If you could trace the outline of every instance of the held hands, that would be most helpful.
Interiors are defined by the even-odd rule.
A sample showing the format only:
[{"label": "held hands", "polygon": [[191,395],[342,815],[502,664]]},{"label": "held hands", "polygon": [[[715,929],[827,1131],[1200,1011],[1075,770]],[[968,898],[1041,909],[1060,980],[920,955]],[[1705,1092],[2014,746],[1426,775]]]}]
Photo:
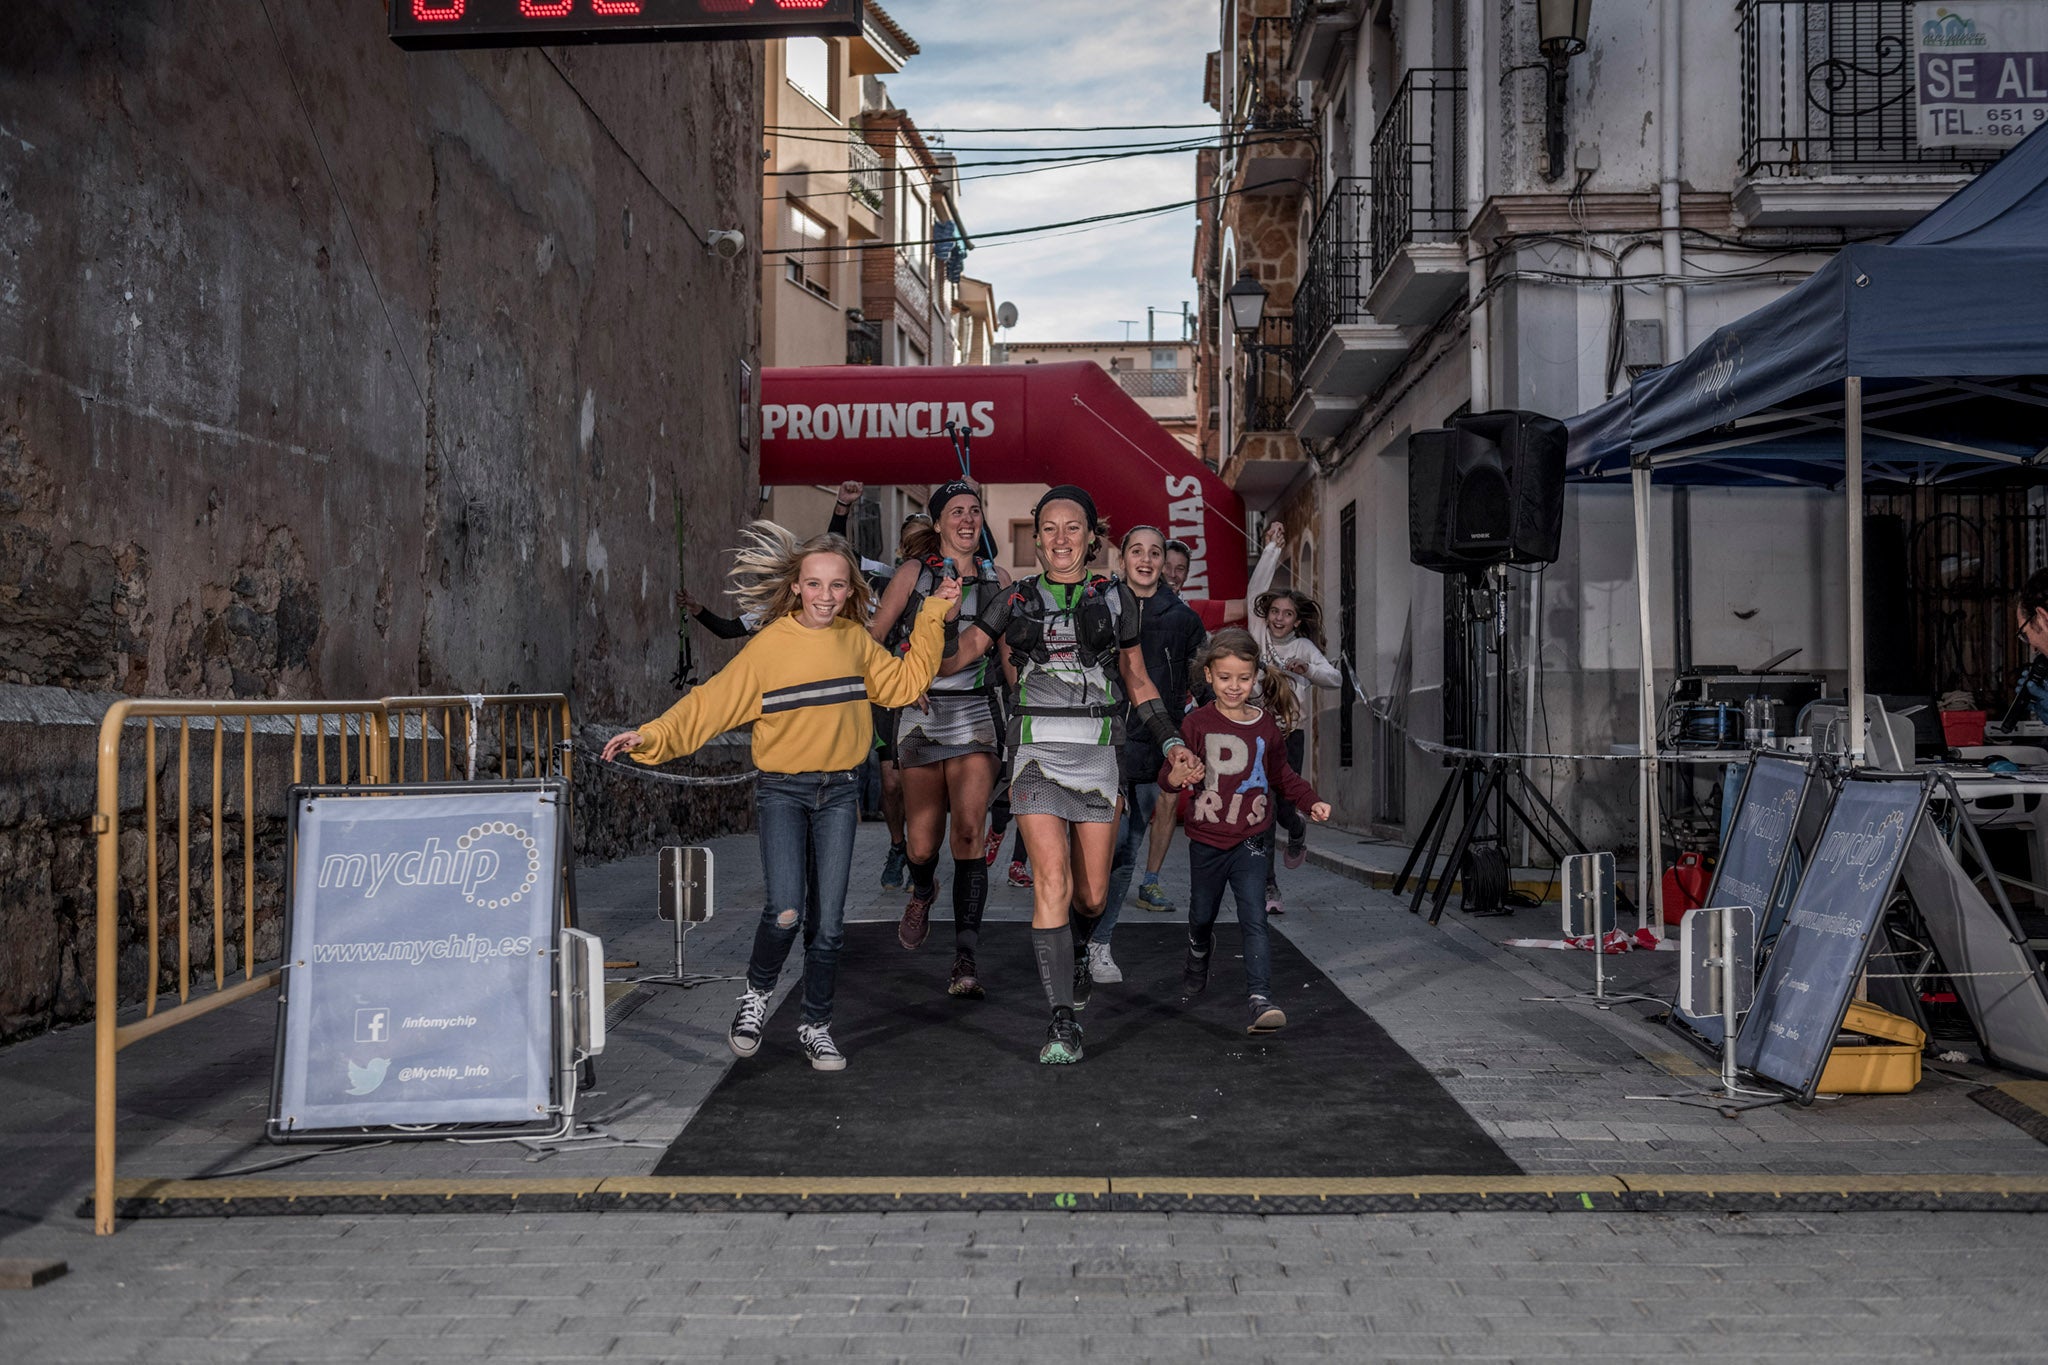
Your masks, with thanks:
[{"label": "held hands", "polygon": [[1306,676],[1308,672],[1308,666],[1304,661],[1297,659],[1289,659],[1282,664],[1284,670],[1298,675]]},{"label": "held hands", "polygon": [[1184,787],[1201,781],[1204,774],[1203,765],[1186,745],[1176,745],[1169,751],[1170,777],[1176,787]]},{"label": "held hands", "polygon": [[641,735],[635,731],[624,731],[611,738],[606,744],[602,753],[603,760],[607,762],[616,761],[619,755],[638,748],[642,741]]},{"label": "held hands", "polygon": [[1332,809],[1328,802],[1319,802],[1311,806],[1308,812],[1312,820],[1318,823],[1325,823],[1331,818]]}]

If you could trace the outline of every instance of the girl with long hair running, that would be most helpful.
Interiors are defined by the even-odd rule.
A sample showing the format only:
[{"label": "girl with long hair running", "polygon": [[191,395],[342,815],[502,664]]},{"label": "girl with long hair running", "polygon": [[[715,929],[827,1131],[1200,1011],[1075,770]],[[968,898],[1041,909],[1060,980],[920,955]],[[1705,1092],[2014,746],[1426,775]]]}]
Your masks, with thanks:
[{"label": "girl with long hair running", "polygon": [[[973,666],[937,678],[924,698],[898,712],[896,754],[902,776],[911,895],[898,928],[898,940],[906,950],[918,949],[929,933],[929,915],[937,895],[936,875],[941,837],[947,834],[953,866],[954,957],[947,992],[959,998],[983,999],[975,960],[989,881],[982,837],[998,768],[1001,672],[985,658]],[[929,503],[933,524],[922,536],[905,539],[907,553],[885,591],[870,628],[877,639],[891,642],[899,622],[912,618],[941,582],[957,581],[960,592],[947,620],[969,619],[1011,583],[1008,573],[980,554],[984,513],[978,489],[964,481],[951,481],[933,490]]]},{"label": "girl with long hair running", "polygon": [[[1269,941],[1264,890],[1272,859],[1271,837],[1277,800],[1287,799],[1321,823],[1332,813],[1289,762],[1281,731],[1295,719],[1291,690],[1247,630],[1232,627],[1219,630],[1200,653],[1200,664],[1215,700],[1187,716],[1182,731],[1202,761],[1201,787],[1181,797],[1190,853],[1189,939],[1182,980],[1189,999],[1207,987],[1214,928],[1225,889],[1232,891],[1241,934],[1248,1001],[1246,1032],[1263,1035],[1284,1027],[1287,1018],[1271,997]],[[1169,765],[1158,775],[1159,786],[1172,793],[1190,785]],[[1254,703],[1255,693],[1266,701],[1263,709]]]},{"label": "girl with long hair running", "polygon": [[767,622],[731,662],[658,719],[612,737],[602,753],[607,762],[626,754],[649,766],[689,754],[717,735],[752,721],[756,812],[767,899],[757,928],[744,992],[727,1036],[734,1054],[750,1058],[759,1048],[770,996],[800,927],[806,944],[799,1046],[814,1069],[835,1071],[847,1064],[829,1033],[858,810],[858,770],[873,741],[869,704],[901,706],[929,688],[945,646],[945,615],[959,594],[957,582],[942,582],[918,609],[908,649],[900,658],[881,647],[867,631],[872,597],[851,544],[829,532],[799,544],[791,533],[770,521],[747,526],[732,575],[739,606]]},{"label": "girl with long hair running", "polygon": [[1038,1060],[1045,1063],[1077,1063],[1084,1053],[1076,1011],[1085,1006],[1091,987],[1084,950],[1104,906],[1118,811],[1124,697],[1165,752],[1167,769],[1185,783],[1201,774],[1144,668],[1136,602],[1121,582],[1089,575],[1087,563],[1097,550],[1100,523],[1091,497],[1081,488],[1064,484],[1047,491],[1033,511],[1040,573],[992,596],[945,661],[947,673],[973,667],[999,641],[1005,648],[1004,666],[1016,696],[1009,724],[1010,800],[1034,868],[1033,949],[1052,1017]]},{"label": "girl with long hair running", "polygon": [[[1312,707],[1312,687],[1336,689],[1342,685],[1342,675],[1320,650],[1321,614],[1315,599],[1295,589],[1271,590],[1285,542],[1285,527],[1275,520],[1268,528],[1264,552],[1252,573],[1246,594],[1254,601],[1249,631],[1267,659],[1276,665],[1281,683],[1290,692],[1290,717],[1282,724],[1288,761],[1296,772],[1305,772],[1307,727]],[[1282,862],[1292,870],[1306,858],[1306,825],[1295,803],[1282,794],[1276,820],[1288,835]],[[1269,914],[1282,914],[1283,905],[1271,861],[1267,867],[1266,908]]]}]

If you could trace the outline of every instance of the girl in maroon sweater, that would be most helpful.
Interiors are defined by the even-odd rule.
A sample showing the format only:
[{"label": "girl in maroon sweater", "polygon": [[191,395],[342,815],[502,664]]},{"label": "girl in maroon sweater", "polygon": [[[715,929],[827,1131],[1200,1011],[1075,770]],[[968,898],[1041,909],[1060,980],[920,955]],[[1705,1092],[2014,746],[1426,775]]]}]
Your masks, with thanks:
[{"label": "girl in maroon sweater", "polygon": [[[1271,1033],[1286,1025],[1285,1015],[1271,1000],[1265,889],[1272,858],[1272,831],[1278,798],[1283,797],[1319,822],[1327,821],[1332,811],[1288,762],[1284,730],[1292,725],[1293,692],[1276,666],[1261,665],[1259,648],[1247,630],[1229,627],[1214,634],[1197,659],[1216,698],[1181,721],[1181,736],[1202,765],[1203,777],[1181,795],[1182,820],[1189,839],[1191,886],[1189,919],[1190,939],[1184,966],[1184,985],[1189,998],[1206,988],[1215,923],[1226,886],[1235,897],[1249,994],[1247,1033]],[[1170,766],[1160,772],[1159,785],[1169,792],[1181,791]],[[1252,705],[1253,692],[1261,684],[1270,712]]]}]

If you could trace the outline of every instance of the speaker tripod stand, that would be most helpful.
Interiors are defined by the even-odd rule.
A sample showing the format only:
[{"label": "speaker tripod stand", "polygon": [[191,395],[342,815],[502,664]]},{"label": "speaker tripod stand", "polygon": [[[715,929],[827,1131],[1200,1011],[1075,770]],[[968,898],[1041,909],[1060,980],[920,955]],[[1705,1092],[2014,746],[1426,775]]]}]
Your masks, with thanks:
[{"label": "speaker tripod stand", "polygon": [[[1403,895],[1412,876],[1417,879],[1409,911],[1418,914],[1426,897],[1432,902],[1428,923],[1437,924],[1448,901],[1454,875],[1464,880],[1467,913],[1504,914],[1513,911],[1506,901],[1512,879],[1507,840],[1510,820],[1517,822],[1554,861],[1561,864],[1567,853],[1584,854],[1590,851],[1575,830],[1524,771],[1523,760],[1510,753],[1508,706],[1509,671],[1506,644],[1506,568],[1496,564],[1486,571],[1485,586],[1469,581],[1460,589],[1467,639],[1491,632],[1483,647],[1494,653],[1493,705],[1495,753],[1465,752],[1453,756],[1445,783],[1392,889]],[[1462,801],[1463,819],[1442,866],[1436,861]],[[1467,734],[1478,730],[1469,686],[1466,692]],[[1491,590],[1492,607],[1483,613],[1473,609],[1473,600]],[[1624,909],[1634,911],[1624,894]]]}]

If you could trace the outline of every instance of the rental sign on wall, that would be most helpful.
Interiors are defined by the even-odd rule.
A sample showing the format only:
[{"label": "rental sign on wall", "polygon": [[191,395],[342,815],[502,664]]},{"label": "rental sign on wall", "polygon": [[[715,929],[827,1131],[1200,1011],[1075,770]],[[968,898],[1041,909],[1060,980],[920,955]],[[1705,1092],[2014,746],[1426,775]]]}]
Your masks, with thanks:
[{"label": "rental sign on wall", "polygon": [[1944,3],[1916,3],[1913,8],[1918,116],[1918,142],[1921,147],[2007,147],[2048,121],[2048,4],[2038,0],[2002,0],[1994,4],[1949,0]]}]

